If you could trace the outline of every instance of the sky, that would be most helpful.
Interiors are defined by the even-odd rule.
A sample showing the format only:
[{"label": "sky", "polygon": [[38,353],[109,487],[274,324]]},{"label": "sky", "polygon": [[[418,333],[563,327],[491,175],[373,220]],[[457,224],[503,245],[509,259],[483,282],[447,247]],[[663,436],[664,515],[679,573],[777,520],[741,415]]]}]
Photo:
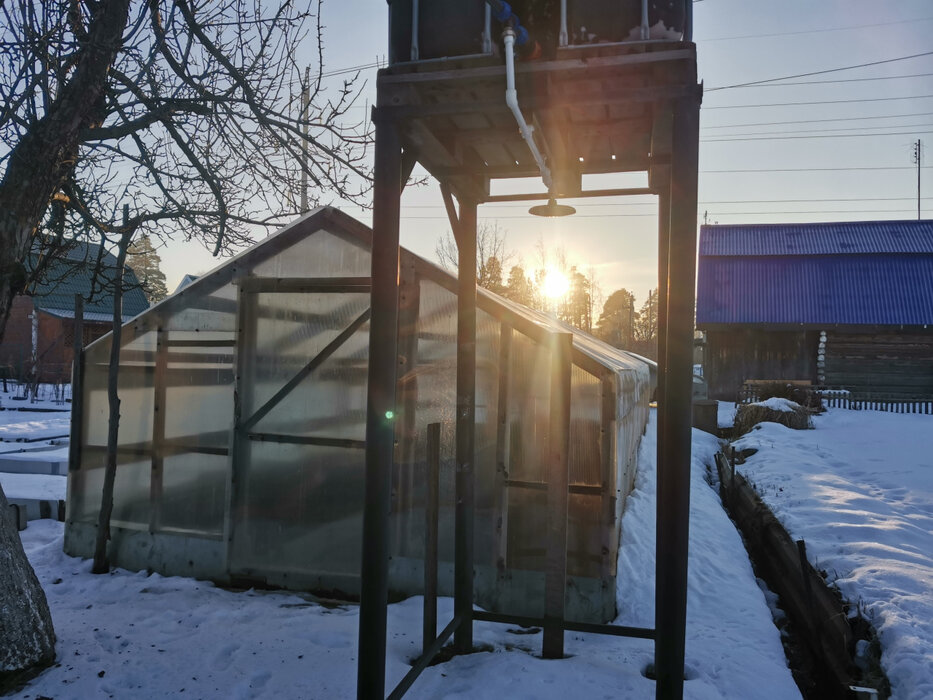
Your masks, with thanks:
[{"label": "sky", "polygon": [[[758,2],[743,0],[701,0],[694,5],[700,79],[705,85],[701,124],[698,224],[904,219],[917,217],[917,170],[913,162],[913,144],[920,138],[924,151],[921,179],[921,215],[933,218],[933,163],[926,150],[933,145],[933,54],[898,60],[933,51],[933,4],[926,0],[853,0]],[[632,290],[640,304],[657,284],[656,197],[567,200],[578,209],[578,215],[557,221],[528,216],[527,205],[486,204],[479,207],[480,222],[497,222],[507,233],[507,248],[528,267],[537,267],[539,242],[552,251],[562,247],[570,264],[594,274],[605,298],[621,286]],[[325,71],[382,62],[387,52],[387,5],[381,0],[332,0],[323,2]],[[436,241],[450,230],[436,181],[406,190],[402,200],[402,246],[433,260]],[[161,252],[169,290],[187,273],[203,273],[220,262],[195,243],[172,243]],[[363,117],[375,98],[375,66],[360,72],[368,84],[354,114]],[[879,62],[872,66],[784,80],[759,86],[727,88],[732,85]],[[321,199],[370,224],[371,212],[335,201],[324,192]],[[645,174],[629,174],[596,185],[638,186],[647,183]],[[494,184],[494,192],[524,190],[526,183]],[[317,58],[309,45],[309,62]]]}]

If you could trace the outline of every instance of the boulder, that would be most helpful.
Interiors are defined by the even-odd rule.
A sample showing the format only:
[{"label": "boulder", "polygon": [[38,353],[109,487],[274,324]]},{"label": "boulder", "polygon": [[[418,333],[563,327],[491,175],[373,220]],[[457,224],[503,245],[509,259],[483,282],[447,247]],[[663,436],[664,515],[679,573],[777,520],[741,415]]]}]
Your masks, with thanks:
[{"label": "boulder", "polygon": [[10,515],[12,511],[0,486],[0,686],[13,677],[50,664],[55,658],[55,635],[46,596],[25,554],[17,527]]}]

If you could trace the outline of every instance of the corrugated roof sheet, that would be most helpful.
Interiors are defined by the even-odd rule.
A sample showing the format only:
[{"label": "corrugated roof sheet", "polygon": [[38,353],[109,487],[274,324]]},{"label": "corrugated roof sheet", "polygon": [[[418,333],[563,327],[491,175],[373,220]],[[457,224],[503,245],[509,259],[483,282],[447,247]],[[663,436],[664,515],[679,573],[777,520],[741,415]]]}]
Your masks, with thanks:
[{"label": "corrugated roof sheet", "polygon": [[933,220],[792,224],[716,225],[702,227],[699,248],[697,294],[697,325],[701,328],[713,324],[834,326],[839,325],[933,325]]},{"label": "corrugated roof sheet", "polygon": [[[113,293],[101,287],[100,279],[95,286],[93,278],[99,252],[99,245],[76,241],[62,254],[51,261],[39,280],[29,292],[36,306],[44,310],[74,310],[74,296],[79,293],[85,300],[85,314],[106,315],[112,319]],[[126,284],[130,287],[123,294],[123,317],[133,317],[147,309],[149,304],[131,268],[127,267],[125,277]],[[112,284],[116,263],[116,257],[105,251],[101,263],[104,286]],[[94,293],[92,297],[92,284]]]},{"label": "corrugated roof sheet", "polygon": [[895,221],[838,222],[791,224],[711,225],[701,226],[699,252],[700,256],[769,256],[892,253],[933,253],[933,220],[900,220]]}]

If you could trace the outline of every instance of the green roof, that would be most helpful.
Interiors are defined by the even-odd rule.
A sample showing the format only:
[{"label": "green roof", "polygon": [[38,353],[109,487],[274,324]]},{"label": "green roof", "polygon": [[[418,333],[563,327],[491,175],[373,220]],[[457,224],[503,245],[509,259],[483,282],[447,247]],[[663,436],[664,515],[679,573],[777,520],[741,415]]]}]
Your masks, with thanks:
[{"label": "green roof", "polygon": [[[79,293],[84,299],[84,313],[91,318],[103,316],[112,317],[113,285],[116,267],[116,257],[96,244],[70,240],[64,250],[56,254],[43,271],[38,280],[30,286],[27,292],[38,309],[59,316],[73,316],[75,295]],[[149,304],[134,272],[128,265],[124,276],[123,311],[124,320],[135,316],[147,309]],[[39,260],[38,252],[30,255],[29,268],[34,270]]]}]

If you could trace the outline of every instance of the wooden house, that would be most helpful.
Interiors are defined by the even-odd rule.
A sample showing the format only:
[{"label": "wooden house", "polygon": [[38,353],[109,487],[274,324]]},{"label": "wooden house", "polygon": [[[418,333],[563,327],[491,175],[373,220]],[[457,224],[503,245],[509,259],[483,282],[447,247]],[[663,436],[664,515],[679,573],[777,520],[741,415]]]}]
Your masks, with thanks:
[{"label": "wooden house", "polygon": [[[14,300],[0,347],[0,370],[7,378],[54,383],[70,382],[74,348],[75,295],[80,295],[84,300],[83,345],[88,344],[112,330],[113,299],[112,282],[117,259],[106,251],[99,259],[99,245],[73,241],[60,255],[46,263],[40,278]],[[148,308],[148,302],[132,270],[128,267],[124,277],[123,320],[127,321]],[[26,266],[36,266],[36,256],[31,256]]]},{"label": "wooden house", "polygon": [[849,391],[856,398],[912,399],[933,397],[933,220],[786,224],[708,225],[700,228],[696,328],[707,333],[704,363],[710,399],[733,400],[745,382],[757,380],[800,381]]}]

